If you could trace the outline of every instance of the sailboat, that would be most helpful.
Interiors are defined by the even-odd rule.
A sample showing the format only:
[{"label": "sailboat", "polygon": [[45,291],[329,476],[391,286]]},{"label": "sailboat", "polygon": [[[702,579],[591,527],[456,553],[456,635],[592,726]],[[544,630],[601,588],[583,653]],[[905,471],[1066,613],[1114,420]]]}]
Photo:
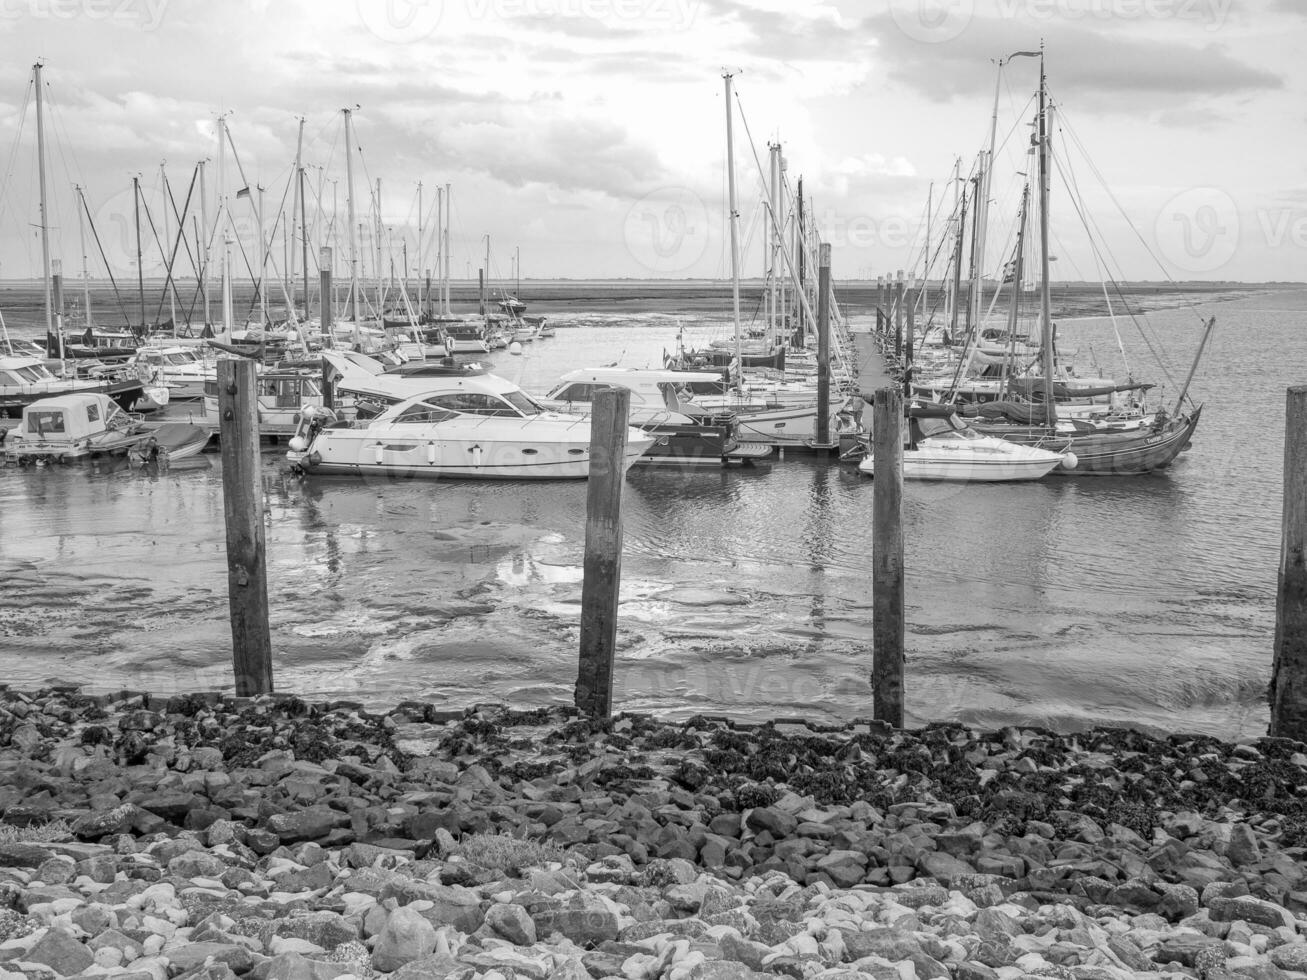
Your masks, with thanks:
[{"label": "sailboat", "polygon": [[[724,71],[726,114],[728,212],[731,257],[733,348],[721,347],[721,355],[726,364],[723,368],[730,376],[730,386],[720,391],[696,391],[685,402],[690,411],[705,414],[731,413],[737,417],[739,436],[742,441],[779,446],[814,446],[819,435],[818,412],[819,393],[815,387],[805,383],[796,387],[782,383],[746,384],[743,369],[748,362],[748,346],[743,336],[740,311],[740,254],[733,137],[732,73]],[[711,361],[686,354],[678,338],[678,356],[665,359],[665,366],[679,370],[704,371]],[[832,421],[843,406],[831,404]],[[783,345],[778,348],[783,367]],[[699,383],[687,386],[693,391]],[[774,210],[771,221],[777,220]]]},{"label": "sailboat", "polygon": [[145,398],[145,384],[137,377],[120,377],[108,374],[94,380],[76,377],[76,372],[63,372],[63,362],[67,356],[63,324],[63,304],[58,260],[53,260],[50,253],[45,155],[45,132],[42,72],[43,64],[39,61],[33,65],[32,79],[35,95],[38,181],[39,185],[39,223],[43,265],[44,307],[47,338],[53,341],[55,351],[53,356],[61,362],[61,376],[56,376],[40,357],[11,354],[0,357],[0,415],[16,415],[33,402],[51,396],[67,394],[107,394],[123,409],[129,411]]},{"label": "sailboat", "polygon": [[[1123,475],[1147,473],[1167,468],[1189,444],[1201,416],[1201,406],[1186,407],[1188,391],[1216,319],[1208,319],[1191,369],[1171,410],[1069,414],[1058,398],[1058,386],[1074,382],[1058,368],[1051,308],[1049,264],[1049,203],[1052,139],[1043,52],[1020,52],[1011,57],[1031,56],[1040,58],[1040,77],[1034,142],[1038,160],[1037,179],[1040,247],[1039,301],[1039,355],[1043,373],[1019,379],[1025,385],[1024,398],[1017,383],[1008,383],[1004,399],[968,409],[974,429],[981,434],[1056,452],[1074,454],[1078,464],[1073,469],[1057,471],[1088,475]],[[1012,319],[1018,298],[1024,234],[1018,233]]]}]

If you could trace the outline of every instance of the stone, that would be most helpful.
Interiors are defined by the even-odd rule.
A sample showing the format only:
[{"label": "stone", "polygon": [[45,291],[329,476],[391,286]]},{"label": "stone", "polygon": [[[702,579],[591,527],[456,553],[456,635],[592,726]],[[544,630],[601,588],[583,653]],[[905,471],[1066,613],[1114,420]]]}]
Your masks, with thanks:
[{"label": "stone", "polygon": [[1248,896],[1239,896],[1228,898],[1213,898],[1208,904],[1212,920],[1228,922],[1240,919],[1248,922],[1275,928],[1281,926],[1295,927],[1294,915],[1281,906],[1269,901]]},{"label": "stone", "polygon": [[253,958],[249,949],[240,943],[198,942],[179,946],[165,952],[171,968],[183,971],[201,966],[211,959],[213,963],[225,965],[237,974],[248,972],[253,965]]},{"label": "stone", "polygon": [[1298,972],[1307,972],[1307,942],[1300,941],[1278,945],[1269,951],[1270,960],[1277,967],[1283,970]]},{"label": "stone", "polygon": [[749,812],[745,825],[756,832],[766,831],[776,840],[782,840],[794,833],[798,825],[797,817],[775,807],[758,807]]},{"label": "stone", "polygon": [[577,892],[563,903],[531,912],[538,937],[546,938],[556,931],[578,945],[592,948],[604,942],[616,939],[620,929],[620,925],[617,914],[596,895],[585,892]]},{"label": "stone", "polygon": [[409,962],[390,974],[390,980],[441,980],[452,975],[467,975],[469,968],[447,955],[436,954],[422,957]]},{"label": "stone", "polygon": [[228,864],[218,857],[203,850],[193,850],[173,857],[167,864],[169,873],[178,877],[187,878],[203,877],[208,878],[219,878],[227,868]]},{"label": "stone", "polygon": [[354,973],[350,964],[313,959],[296,952],[282,952],[273,957],[261,970],[266,969],[265,980],[333,980],[338,976]]},{"label": "stone", "polygon": [[485,912],[485,923],[498,935],[517,945],[528,946],[535,943],[537,936],[535,924],[525,909],[515,904],[494,904]]},{"label": "stone", "polygon": [[49,966],[58,976],[71,976],[82,972],[94,964],[94,956],[91,950],[66,931],[59,929],[50,929],[23,957],[24,961]]},{"label": "stone", "polygon": [[402,906],[391,912],[377,939],[372,955],[372,966],[383,972],[395,971],[406,964],[432,953],[436,946],[437,938],[436,928],[416,910],[407,906]]},{"label": "stone", "polygon": [[1230,839],[1226,849],[1226,858],[1236,867],[1245,867],[1259,862],[1262,857],[1261,849],[1255,833],[1247,823],[1242,822],[1232,825]]}]

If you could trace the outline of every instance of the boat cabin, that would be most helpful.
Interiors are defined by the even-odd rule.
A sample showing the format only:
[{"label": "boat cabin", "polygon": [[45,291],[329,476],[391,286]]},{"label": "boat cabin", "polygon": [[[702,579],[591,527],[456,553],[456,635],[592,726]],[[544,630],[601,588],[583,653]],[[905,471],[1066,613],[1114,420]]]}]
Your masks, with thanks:
[{"label": "boat cabin", "polygon": [[73,393],[42,399],[25,406],[20,424],[8,436],[5,443],[6,457],[43,456],[62,458],[123,449],[136,439],[141,430],[140,419],[127,413],[107,395],[102,393]]}]

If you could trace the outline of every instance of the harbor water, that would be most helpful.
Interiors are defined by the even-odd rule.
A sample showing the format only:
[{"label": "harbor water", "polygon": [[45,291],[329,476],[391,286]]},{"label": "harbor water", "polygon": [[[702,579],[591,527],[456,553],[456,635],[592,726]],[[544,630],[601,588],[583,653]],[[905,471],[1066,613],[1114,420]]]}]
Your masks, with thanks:
[{"label": "harbor water", "polygon": [[[1060,322],[1060,348],[1119,378],[1129,369],[1175,398],[1209,313],[1219,320],[1191,392],[1206,407],[1192,446],[1169,472],[1145,477],[1049,479],[1024,485],[908,485],[905,491],[907,721],[956,720],[988,726],[1015,723],[1070,729],[1107,724],[1241,736],[1265,732],[1279,550],[1285,386],[1305,381],[1307,292],[1289,290],[1151,314],[1151,344],[1171,354],[1171,381],[1164,380],[1132,326],[1122,324],[1122,350],[1104,319]],[[282,446],[263,454],[275,677],[278,689],[315,697],[344,697],[378,705],[419,697],[452,707],[494,700],[524,706],[570,701],[576,673],[586,484],[438,482],[294,476],[285,463]],[[793,455],[755,468],[632,469],[626,484],[616,707],[682,718],[699,712],[755,720],[784,716],[834,721],[871,715],[871,481],[831,460]],[[160,473],[130,469],[123,460],[0,471],[0,678],[24,689],[54,682],[156,691],[231,689],[231,664],[220,460],[208,454]],[[493,370],[541,394],[566,370],[587,365],[658,366],[682,328],[688,343],[727,335],[723,314],[653,310],[560,316],[556,337],[484,358]]]}]

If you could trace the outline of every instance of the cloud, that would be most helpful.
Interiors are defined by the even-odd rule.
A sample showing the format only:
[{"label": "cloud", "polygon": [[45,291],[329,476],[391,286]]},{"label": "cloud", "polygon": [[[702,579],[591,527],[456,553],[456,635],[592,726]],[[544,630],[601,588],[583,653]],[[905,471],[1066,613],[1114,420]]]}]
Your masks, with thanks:
[{"label": "cloud", "polygon": [[[886,13],[867,18],[862,27],[881,41],[880,54],[890,79],[939,102],[989,89],[993,85],[994,61],[1019,49],[1036,50],[1041,42],[1045,43],[1051,90],[1076,94],[1075,103],[1104,111],[1139,113],[1140,109],[1174,107],[1222,96],[1244,95],[1282,88],[1285,81],[1272,71],[1246,64],[1215,42],[1197,45],[1091,29],[1067,20],[1018,20],[974,17],[957,36],[939,43],[917,43],[905,38],[892,14]],[[1015,81],[1025,70],[1018,61],[1006,75]],[[1031,89],[1035,85],[1034,70],[1028,70]]]}]

